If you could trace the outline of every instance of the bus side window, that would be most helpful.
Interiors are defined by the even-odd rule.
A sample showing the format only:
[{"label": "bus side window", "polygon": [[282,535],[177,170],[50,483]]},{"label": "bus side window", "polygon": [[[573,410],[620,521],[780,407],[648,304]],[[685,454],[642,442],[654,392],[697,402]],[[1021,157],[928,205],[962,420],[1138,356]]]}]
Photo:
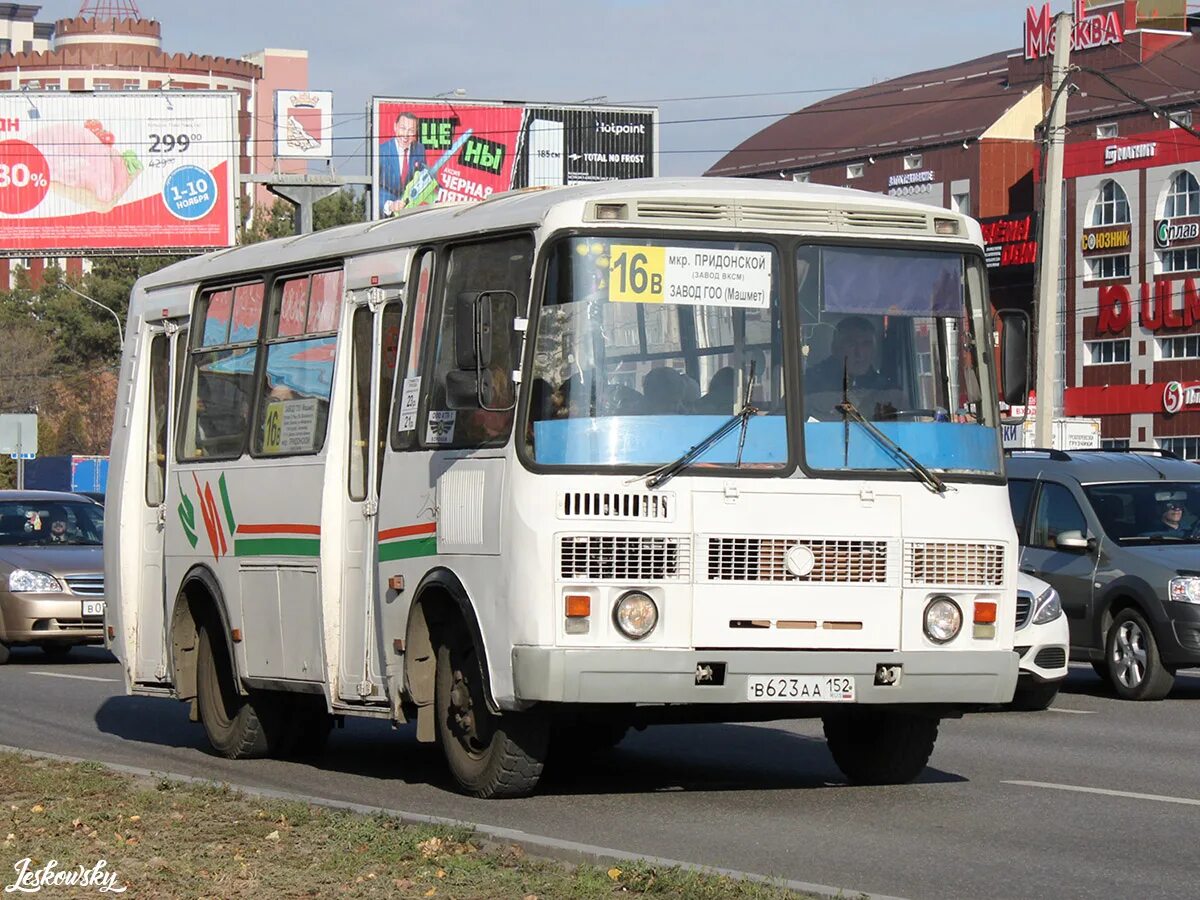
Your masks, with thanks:
[{"label": "bus side window", "polygon": [[417,447],[416,431],[421,388],[421,377],[424,339],[434,272],[435,252],[429,249],[422,251],[414,263],[414,276],[410,281],[409,313],[405,326],[405,337],[398,356],[404,363],[397,374],[394,421],[391,444],[394,450],[407,450]]},{"label": "bus side window", "polygon": [[194,345],[189,352],[187,388],[181,403],[181,425],[177,454],[180,461],[236,458],[242,454],[253,400],[254,374],[257,359],[258,315],[262,294],[261,281],[249,284],[204,291],[197,304],[195,319],[197,326],[193,334]]},{"label": "bus side window", "polygon": [[277,283],[273,298],[271,326],[266,337],[266,360],[259,392],[252,453],[257,456],[313,455],[323,449],[326,434],[342,299],[342,273],[341,269],[286,278]]},{"label": "bus side window", "polygon": [[[526,315],[534,245],[528,236],[519,236],[477,244],[461,245],[451,250],[442,296],[431,382],[417,427],[426,447],[469,447],[501,445],[507,440],[512,425],[515,387],[510,378],[518,360],[521,335],[513,330],[513,318]],[[506,293],[517,297],[517,303],[497,301],[492,307],[496,314],[491,323],[490,361],[484,373],[490,398],[484,409],[476,400],[465,401],[447,384],[464,373],[456,353],[458,316],[458,304],[482,292],[493,292],[500,298]],[[475,375],[473,364],[468,375]]]},{"label": "bus side window", "polygon": [[150,351],[150,396],[147,439],[147,460],[145,498],[147,506],[156,507],[164,502],[167,429],[168,375],[168,337],[164,334],[156,334],[152,340]]}]

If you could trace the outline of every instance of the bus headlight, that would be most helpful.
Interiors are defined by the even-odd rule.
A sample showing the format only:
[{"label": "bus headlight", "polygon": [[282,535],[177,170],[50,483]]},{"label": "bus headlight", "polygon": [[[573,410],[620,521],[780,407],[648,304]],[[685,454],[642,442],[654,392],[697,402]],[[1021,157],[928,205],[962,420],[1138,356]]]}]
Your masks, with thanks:
[{"label": "bus headlight", "polygon": [[948,642],[958,635],[962,627],[963,617],[960,607],[949,597],[942,595],[934,597],[926,607],[924,615],[924,632],[933,641],[940,644]]},{"label": "bus headlight", "polygon": [[655,627],[658,620],[658,609],[652,598],[641,591],[629,591],[620,597],[614,609],[614,621],[619,630],[626,636],[635,640],[645,638]]}]

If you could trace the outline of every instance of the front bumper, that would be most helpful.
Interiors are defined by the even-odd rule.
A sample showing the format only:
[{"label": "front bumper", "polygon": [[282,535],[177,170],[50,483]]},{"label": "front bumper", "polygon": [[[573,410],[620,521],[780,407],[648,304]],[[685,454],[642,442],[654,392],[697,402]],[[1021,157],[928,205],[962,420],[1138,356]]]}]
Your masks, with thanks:
[{"label": "front bumper", "polygon": [[[1017,680],[1018,658],[1013,651],[802,651],[748,650],[572,649],[517,646],[512,653],[516,700],[585,703],[747,704],[747,681],[749,676],[853,675],[858,704],[912,704],[963,705],[1008,703],[1012,698]],[[723,685],[697,684],[697,666],[723,663],[726,667]],[[903,666],[899,683],[886,686],[874,684],[878,664]]]},{"label": "front bumper", "polygon": [[[82,614],[83,598],[70,594],[22,594],[4,592],[0,594],[0,640],[11,644],[36,642],[73,643],[102,643],[104,638],[104,622],[102,616],[84,618]],[[103,600],[101,597],[89,597],[88,600]]]}]

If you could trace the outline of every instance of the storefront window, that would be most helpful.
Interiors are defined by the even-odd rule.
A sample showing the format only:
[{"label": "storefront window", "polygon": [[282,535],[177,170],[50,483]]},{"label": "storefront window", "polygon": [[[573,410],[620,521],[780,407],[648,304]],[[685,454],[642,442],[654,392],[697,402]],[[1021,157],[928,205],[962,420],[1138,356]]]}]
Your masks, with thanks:
[{"label": "storefront window", "polygon": [[1163,272],[1179,272],[1200,270],[1200,246],[1164,251],[1161,254]]},{"label": "storefront window", "polygon": [[1129,255],[1120,255],[1091,258],[1086,261],[1089,268],[1089,280],[1097,280],[1123,278],[1128,278],[1130,273]]},{"label": "storefront window", "polygon": [[1184,436],[1182,437],[1165,437],[1158,440],[1162,449],[1172,452],[1183,459],[1193,461],[1200,461],[1200,436]]},{"label": "storefront window", "polygon": [[1128,339],[1085,342],[1086,358],[1085,365],[1092,365],[1126,363],[1130,361],[1130,343]]},{"label": "storefront window", "polygon": [[1200,335],[1187,335],[1183,336],[1159,338],[1160,354],[1161,359],[1191,359],[1200,358]]}]

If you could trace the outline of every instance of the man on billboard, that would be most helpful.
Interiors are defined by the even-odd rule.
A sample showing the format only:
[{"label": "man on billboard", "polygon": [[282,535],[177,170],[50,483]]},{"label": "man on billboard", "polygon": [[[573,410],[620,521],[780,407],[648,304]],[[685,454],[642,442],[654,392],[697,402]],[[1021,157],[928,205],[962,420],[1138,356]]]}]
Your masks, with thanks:
[{"label": "man on billboard", "polygon": [[418,129],[418,119],[412,112],[402,111],[397,115],[394,125],[394,137],[381,143],[380,150],[379,200],[381,217],[387,217],[400,211],[407,187],[415,175],[426,167],[426,147],[417,139]]}]

